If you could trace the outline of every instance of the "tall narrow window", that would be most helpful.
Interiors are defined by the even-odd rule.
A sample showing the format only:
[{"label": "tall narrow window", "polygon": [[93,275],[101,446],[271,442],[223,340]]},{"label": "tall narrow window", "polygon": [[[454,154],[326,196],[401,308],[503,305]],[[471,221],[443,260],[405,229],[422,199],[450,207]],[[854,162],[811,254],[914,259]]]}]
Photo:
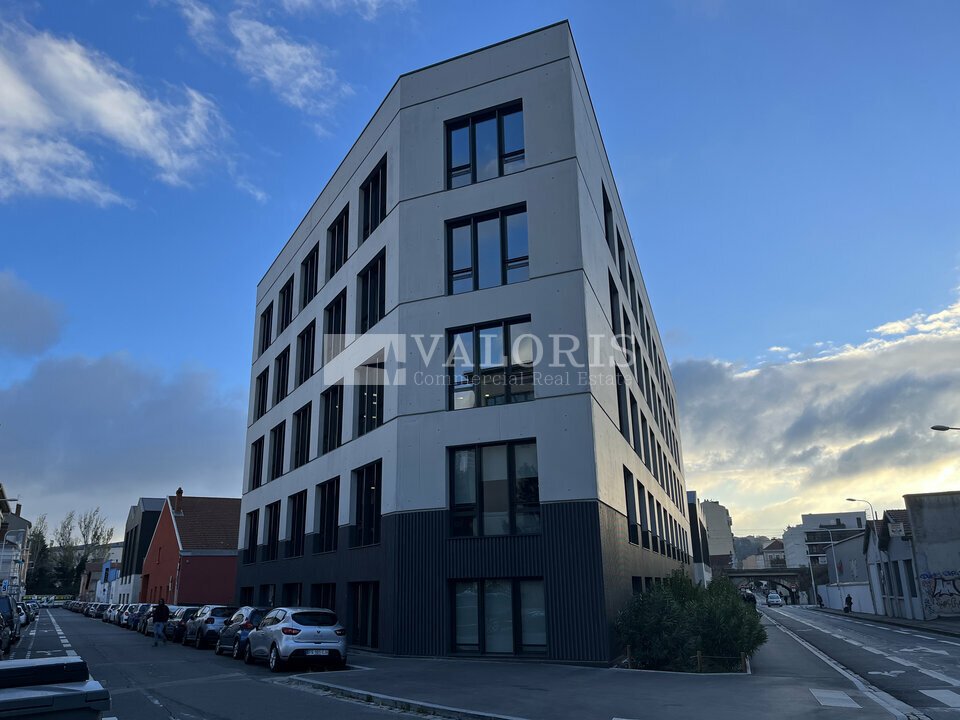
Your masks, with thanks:
[{"label": "tall narrow window", "polygon": [[309,325],[298,335],[297,342],[297,351],[296,384],[298,386],[310,379],[314,371],[316,321],[311,321]]},{"label": "tall narrow window", "polygon": [[258,542],[259,526],[259,510],[254,510],[246,514],[246,543],[244,551],[243,560],[246,564],[256,562],[256,555]]},{"label": "tall narrow window", "polygon": [[364,333],[378,323],[385,313],[385,248],[361,271],[358,277],[358,311],[359,333]]},{"label": "tall narrow window", "polygon": [[636,290],[636,286],[635,277],[633,273],[632,268],[628,268],[629,280],[629,287],[631,307],[633,312],[634,317],[637,321],[639,326],[642,320],[638,312],[637,302],[638,298]]},{"label": "tall narrow window", "polygon": [[294,469],[305,465],[309,460],[309,455],[311,432],[312,408],[312,401],[308,403],[295,412],[293,418],[293,448],[292,465]]},{"label": "tall narrow window", "polygon": [[317,293],[318,289],[319,253],[319,244],[317,242],[301,263],[301,290],[300,309],[305,308]]},{"label": "tall narrow window", "polygon": [[648,492],[647,494],[648,504],[648,516],[650,524],[649,528],[650,532],[652,546],[651,550],[658,551],[659,549],[658,541],[659,532],[655,510],[655,501],[652,494]]},{"label": "tall narrow window", "polygon": [[335,611],[336,601],[336,583],[318,583],[316,584],[311,584],[310,591],[310,598],[311,607],[325,609]]},{"label": "tall narrow window", "polygon": [[341,446],[342,438],[343,385],[339,383],[324,391],[321,397],[323,405],[323,420],[321,444],[321,455]]},{"label": "tall narrow window", "polygon": [[639,413],[638,403],[632,392],[629,395],[631,422],[633,430],[632,433],[632,445],[637,455],[642,458],[643,457],[642,448],[642,434],[640,430]]},{"label": "tall narrow window", "polygon": [[542,579],[486,579],[482,580],[456,581],[452,585],[453,646],[455,650],[483,654],[542,654],[546,652],[547,639],[543,583]]},{"label": "tall narrow window", "polygon": [[383,422],[383,361],[376,360],[357,368],[357,437],[361,436],[379,427]]},{"label": "tall narrow window", "polygon": [[525,165],[525,148],[522,107],[519,102],[501,108],[486,111],[464,118],[447,122],[448,188],[454,188],[522,170]]},{"label": "tall narrow window", "polygon": [[526,317],[487,325],[448,331],[448,345],[447,364],[450,374],[450,409],[460,409],[513,403],[532,400],[534,396],[533,372],[534,341],[530,319]]},{"label": "tall narrow window", "polygon": [[337,540],[339,516],[339,491],[340,479],[337,477],[317,485],[316,503],[317,531],[314,551],[319,553],[336,551],[338,544]]},{"label": "tall narrow window", "polygon": [[280,501],[276,501],[266,507],[266,538],[265,555],[264,560],[270,561],[275,560],[279,557],[280,534]]},{"label": "tall narrow window", "polygon": [[255,381],[254,402],[254,420],[258,419],[266,413],[268,404],[269,372],[268,368],[262,371],[257,377]]},{"label": "tall narrow window", "polygon": [[356,523],[354,529],[354,546],[365,546],[380,543],[381,499],[381,482],[382,462],[378,460],[354,471]]},{"label": "tall narrow window", "polygon": [[384,157],[362,185],[360,190],[361,196],[361,242],[367,239],[376,229],[387,214],[387,159],[385,155]]},{"label": "tall narrow window", "polygon": [[293,294],[294,290],[294,278],[292,275],[281,289],[279,294],[278,317],[278,333],[281,333],[291,323],[293,316],[294,298]]},{"label": "tall narrow window", "polygon": [[252,490],[261,486],[263,478],[264,442],[264,437],[262,436],[254,441],[251,446],[249,470],[249,488]]},{"label": "tall narrow window", "polygon": [[306,512],[307,492],[304,490],[288,497],[288,516],[290,531],[290,536],[287,551],[287,557],[301,557],[304,553],[306,526]]},{"label": "tall narrow window", "polygon": [[267,307],[260,315],[259,346],[259,350],[258,355],[262,355],[270,345],[272,341],[272,327],[273,305],[271,302]]},{"label": "tall narrow window", "polygon": [[615,251],[615,226],[612,207],[609,200],[605,187],[602,186],[603,215],[605,239],[612,255]]},{"label": "tall narrow window", "polygon": [[625,249],[618,230],[616,234],[617,238],[618,259],[620,279],[625,289],[628,287],[627,274],[627,263],[625,253]]},{"label": "tall narrow window", "polygon": [[347,257],[347,250],[349,219],[349,204],[342,211],[327,230],[327,280],[331,279],[344,264]]},{"label": "tall narrow window", "polygon": [[345,346],[346,318],[346,290],[344,290],[324,309],[324,360],[327,362],[337,356]]},{"label": "tall narrow window", "polygon": [[500,444],[450,448],[452,536],[525,534],[540,532],[540,512],[538,466],[535,441],[522,441]]},{"label": "tall narrow window", "polygon": [[290,353],[290,346],[287,346],[277,357],[275,361],[274,372],[274,405],[279,404],[287,395],[289,391],[289,375]]},{"label": "tall narrow window", "polygon": [[627,404],[627,391],[624,378],[621,372],[615,368],[615,377],[617,396],[619,424],[621,433],[626,440],[630,443],[630,423]]},{"label": "tall narrow window", "polygon": [[632,473],[624,466],[623,473],[628,531],[628,541],[632,544],[639,544],[639,532],[637,516],[637,507],[636,488]]},{"label": "tall narrow window", "polygon": [[270,438],[270,457],[269,480],[273,480],[283,475],[284,471],[285,435],[285,421],[281,421],[278,425],[271,429]]},{"label": "tall narrow window", "polygon": [[455,294],[528,280],[529,258],[526,207],[520,206],[449,222],[447,226],[448,260],[448,293]]},{"label": "tall narrow window", "polygon": [[638,503],[639,513],[639,520],[641,528],[641,543],[644,548],[650,549],[650,528],[647,514],[646,499],[646,493],[643,484],[637,481],[637,493],[636,495]]},{"label": "tall narrow window", "polygon": [[618,342],[621,334],[621,308],[618,289],[612,275],[609,278],[609,290],[610,302],[611,324],[615,338]]},{"label": "tall narrow window", "polygon": [[379,582],[358,582],[350,584],[350,590],[352,610],[351,644],[364,647],[374,648],[378,647],[379,605]]}]

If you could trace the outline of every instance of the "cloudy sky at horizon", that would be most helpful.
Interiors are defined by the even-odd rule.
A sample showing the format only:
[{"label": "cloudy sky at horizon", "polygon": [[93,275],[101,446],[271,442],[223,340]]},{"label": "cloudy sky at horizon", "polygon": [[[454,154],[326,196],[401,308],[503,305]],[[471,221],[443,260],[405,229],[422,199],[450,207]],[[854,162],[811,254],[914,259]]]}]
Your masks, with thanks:
[{"label": "cloudy sky at horizon", "polygon": [[255,284],[400,73],[569,17],[677,386],[687,485],[731,508],[737,534],[776,534],[802,513],[850,508],[843,498],[864,495],[880,509],[901,506],[903,493],[960,488],[960,433],[933,433],[931,423],[960,424],[960,205],[960,106],[954,74],[960,55],[953,33],[960,7],[944,1],[913,8],[873,2],[751,4],[709,0],[610,4],[623,23],[571,0],[542,7],[495,1],[465,18],[462,6],[423,0],[147,0],[109,12],[95,0],[67,4],[7,3],[0,11],[0,483],[22,497],[28,518],[45,511],[55,523],[68,509],[101,505],[119,527],[139,495],[240,493]]}]

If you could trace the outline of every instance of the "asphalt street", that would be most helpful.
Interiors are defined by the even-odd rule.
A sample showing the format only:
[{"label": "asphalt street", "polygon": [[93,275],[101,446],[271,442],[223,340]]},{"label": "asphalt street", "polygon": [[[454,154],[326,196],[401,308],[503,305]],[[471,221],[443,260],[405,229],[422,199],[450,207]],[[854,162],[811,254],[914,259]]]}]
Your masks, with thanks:
[{"label": "asphalt street", "polygon": [[811,608],[791,606],[779,609],[764,608],[765,612],[797,637],[813,646],[849,671],[905,705],[932,718],[956,718],[960,708],[960,638],[937,634],[931,631],[893,626],[819,612]]},{"label": "asphalt street", "polygon": [[105,715],[120,720],[259,720],[276,717],[292,720],[322,717],[349,720],[402,720],[413,716],[278,683],[285,674],[274,675],[263,665],[249,666],[225,656],[216,657],[211,649],[202,650],[171,644],[153,648],[151,638],[61,609],[43,610],[10,655],[11,659],[80,656],[87,662],[91,675],[111,692],[113,709]]}]

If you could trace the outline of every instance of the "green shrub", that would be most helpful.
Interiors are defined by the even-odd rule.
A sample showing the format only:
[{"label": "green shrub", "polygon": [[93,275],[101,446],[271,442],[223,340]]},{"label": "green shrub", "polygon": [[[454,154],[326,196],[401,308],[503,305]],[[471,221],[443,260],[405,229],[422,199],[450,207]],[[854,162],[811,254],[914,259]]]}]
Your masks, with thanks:
[{"label": "green shrub", "polygon": [[643,668],[686,671],[697,670],[697,652],[708,658],[707,667],[719,669],[737,668],[741,654],[752,655],[766,640],[766,634],[753,605],[745,604],[737,590],[727,578],[717,578],[705,589],[695,585],[682,571],[676,571],[661,584],[646,592],[634,596],[619,613],[615,628],[624,647],[629,647],[635,665]]}]

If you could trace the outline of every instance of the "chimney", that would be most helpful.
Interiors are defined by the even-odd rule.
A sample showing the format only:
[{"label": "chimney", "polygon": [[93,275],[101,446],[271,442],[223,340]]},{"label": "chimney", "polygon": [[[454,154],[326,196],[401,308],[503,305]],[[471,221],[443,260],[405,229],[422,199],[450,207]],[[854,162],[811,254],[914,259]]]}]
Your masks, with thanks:
[{"label": "chimney", "polygon": [[15,516],[19,516],[21,515],[22,505],[21,503],[17,503],[15,511]]},{"label": "chimney", "polygon": [[182,513],[182,502],[183,492],[182,488],[178,488],[176,492],[176,496],[174,504],[174,513]]}]

